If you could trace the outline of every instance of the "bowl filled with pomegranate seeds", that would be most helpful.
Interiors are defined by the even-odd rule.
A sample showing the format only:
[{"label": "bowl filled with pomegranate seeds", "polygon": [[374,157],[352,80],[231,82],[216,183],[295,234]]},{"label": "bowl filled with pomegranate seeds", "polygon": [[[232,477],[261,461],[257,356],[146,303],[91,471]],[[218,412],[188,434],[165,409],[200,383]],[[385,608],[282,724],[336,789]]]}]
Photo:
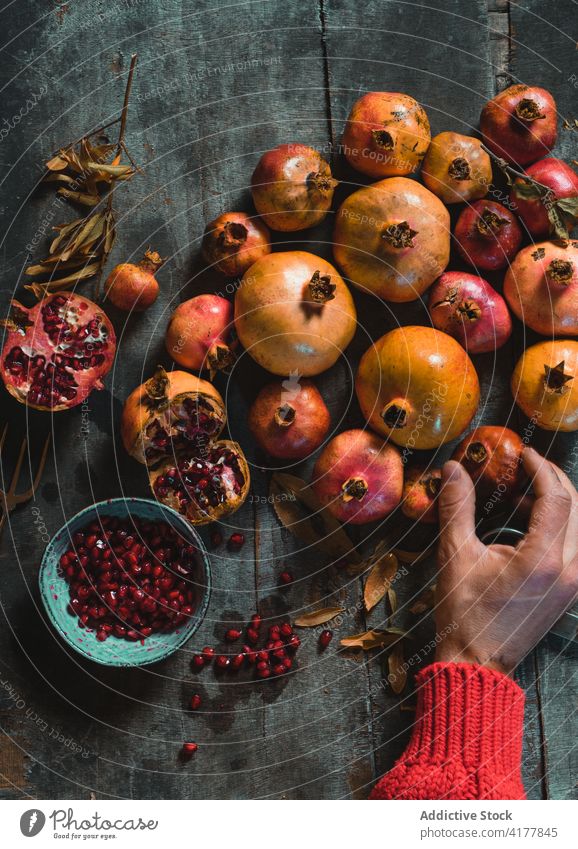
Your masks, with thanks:
[{"label": "bowl filled with pomegranate seeds", "polygon": [[50,619],[62,638],[78,652],[96,662],[111,666],[137,666],[162,661],[187,641],[200,625],[208,608],[211,584],[209,559],[202,541],[193,527],[173,509],[150,500],[120,498],[94,504],[78,513],[59,530],[47,546],[41,565],[39,579],[42,599]]}]

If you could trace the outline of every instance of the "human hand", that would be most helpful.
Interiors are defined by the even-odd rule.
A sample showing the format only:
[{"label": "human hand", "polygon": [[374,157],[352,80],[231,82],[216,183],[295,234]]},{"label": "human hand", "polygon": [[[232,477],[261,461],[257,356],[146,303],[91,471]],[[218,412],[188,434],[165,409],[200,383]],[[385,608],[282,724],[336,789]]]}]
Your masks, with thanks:
[{"label": "human hand", "polygon": [[440,542],[438,552],[439,575],[436,592],[436,626],[443,639],[436,652],[436,660],[476,663],[510,674],[526,655],[571,605],[578,594],[578,494],[571,482],[561,470],[530,448],[526,448],[521,460],[533,487],[534,497],[522,499],[531,512],[529,528],[523,540],[515,547],[499,544],[486,546],[476,537],[475,516],[475,490],[470,477],[459,463],[451,461],[444,465],[439,500],[440,524]]}]

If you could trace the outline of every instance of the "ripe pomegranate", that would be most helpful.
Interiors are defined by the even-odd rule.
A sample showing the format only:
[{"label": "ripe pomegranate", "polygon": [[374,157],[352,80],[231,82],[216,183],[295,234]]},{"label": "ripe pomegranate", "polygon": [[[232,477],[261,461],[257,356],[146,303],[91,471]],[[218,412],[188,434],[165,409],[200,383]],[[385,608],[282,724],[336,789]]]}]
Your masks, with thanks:
[{"label": "ripe pomegranate", "polygon": [[116,346],[116,338],[112,324],[99,306],[86,298],[69,292],[48,295],[39,303],[29,309],[12,300],[8,316],[2,323],[7,328],[0,364],[0,374],[9,393],[20,402],[40,410],[58,411],[68,409],[82,403],[94,389],[105,388],[102,379],[109,371],[113,363]]},{"label": "ripe pomegranate", "polygon": [[261,390],[251,407],[248,419],[249,427],[258,445],[272,457],[283,460],[303,460],[320,447],[330,427],[330,414],[320,393],[311,380],[288,380],[270,383]]},{"label": "ripe pomegranate", "polygon": [[555,231],[548,215],[548,207],[561,199],[573,199],[572,211],[564,212],[563,205],[556,205],[556,210],[564,223],[571,231],[578,217],[578,174],[563,161],[552,156],[536,162],[526,169],[527,175],[551,191],[541,198],[538,190],[525,182],[520,178],[516,179],[512,188],[510,198],[530,234],[534,238],[544,238]]},{"label": "ripe pomegranate", "polygon": [[434,326],[454,337],[471,354],[490,352],[502,347],[510,337],[512,329],[512,322],[504,299],[483,278],[463,272],[444,272],[432,287],[429,294],[429,312]]},{"label": "ripe pomegranate", "polygon": [[347,286],[335,268],[323,259],[303,251],[290,251],[271,254],[257,261],[244,276],[235,298],[235,324],[239,339],[250,355],[265,369],[275,374],[283,376],[296,372],[304,376],[316,375],[330,368],[350,342],[356,330],[356,312],[354,302]]},{"label": "ripe pomegranate", "polygon": [[208,369],[212,375],[217,371],[229,368],[234,362],[231,337],[234,328],[233,319],[233,307],[226,299],[214,294],[201,294],[181,303],[172,314],[165,336],[165,345],[168,352],[175,361],[186,368],[197,370]]},{"label": "ripe pomegranate", "polygon": [[532,329],[544,335],[578,335],[578,242],[544,242],[528,246],[519,252],[507,273],[504,282],[504,295],[516,316]]},{"label": "ripe pomegranate", "polygon": [[400,177],[381,181],[352,193],[341,206],[337,215],[334,233],[334,255],[336,262],[355,286],[392,302],[405,302],[417,299],[444,270],[448,264],[450,252],[450,219],[448,210],[436,196],[416,181]]},{"label": "ripe pomegranate", "polygon": [[478,139],[453,132],[443,132],[433,137],[422,165],[421,175],[426,186],[447,204],[478,199],[485,196],[492,181],[492,169],[490,157],[482,148],[481,143]]},{"label": "ripe pomegranate", "polygon": [[478,269],[491,271],[506,268],[519,249],[522,239],[522,231],[516,217],[511,210],[496,202],[485,200],[480,200],[462,210],[455,226],[454,236],[458,252],[467,263]]},{"label": "ripe pomegranate", "polygon": [[316,226],[325,218],[330,208],[337,181],[333,179],[329,165],[315,149],[298,143],[280,145],[262,156],[253,174],[251,183],[253,200],[257,210],[269,227],[277,231],[292,232]]},{"label": "ripe pomegranate", "polygon": [[403,484],[403,464],[398,450],[367,430],[355,429],[341,433],[332,439],[323,450],[314,467],[312,485],[314,491],[323,507],[340,521],[352,524],[363,524],[385,518],[397,507],[401,499]]},{"label": "ripe pomegranate", "polygon": [[438,510],[437,497],[441,488],[441,469],[427,469],[415,467],[408,470],[405,477],[401,509],[404,515],[414,521],[430,524],[438,523]]},{"label": "ripe pomegranate", "polygon": [[428,449],[435,448],[452,440],[467,428],[477,408],[480,394],[477,373],[467,353],[452,337],[436,329],[419,326],[399,327],[386,334],[369,348],[361,359],[356,378],[356,391],[362,412],[372,428],[380,434],[409,449]]},{"label": "ripe pomegranate", "polygon": [[241,448],[237,443],[227,440],[221,440],[181,453],[176,457],[170,456],[156,469],[150,473],[150,485],[158,500],[182,513],[193,525],[202,525],[221,520],[241,507],[249,491],[250,481],[249,469]]},{"label": "ripe pomegranate", "polygon": [[112,304],[119,309],[128,312],[134,311],[138,312],[145,311],[156,301],[159,293],[159,284],[154,276],[164,261],[158,253],[149,249],[145,253],[144,257],[138,264],[124,263],[118,265],[112,269],[105,283],[105,295]]},{"label": "ripe pomegranate", "polygon": [[163,458],[181,450],[187,451],[218,437],[225,425],[226,419],[225,405],[218,391],[208,382],[186,372],[178,371],[167,372],[159,366],[154,376],[138,387],[130,394],[124,405],[121,422],[121,434],[125,450],[141,463],[155,464]]},{"label": "ripe pomegranate", "polygon": [[557,110],[555,100],[547,90],[537,86],[512,85],[500,93],[486,104],[482,111],[480,121],[480,130],[488,147],[497,155],[513,163],[524,165],[534,162],[547,154],[554,146],[557,136]]},{"label": "ripe pomegranate", "polygon": [[270,234],[266,225],[256,216],[252,216],[244,212],[231,212],[222,214],[206,225],[202,246],[202,253],[205,261],[229,277],[241,276],[259,258],[271,252]]},{"label": "ripe pomegranate", "polygon": [[346,158],[355,169],[374,178],[406,175],[416,171],[426,153],[431,138],[429,120],[423,107],[410,95],[394,92],[369,92],[356,101],[349,115],[342,140],[342,145]]},{"label": "ripe pomegranate", "polygon": [[525,476],[521,464],[521,460],[524,444],[519,436],[509,428],[498,426],[480,426],[465,437],[455,450],[452,458],[462,464],[473,480],[479,493],[484,497],[494,494],[509,499],[520,493]]},{"label": "ripe pomegranate", "polygon": [[578,430],[578,340],[551,340],[538,343],[528,348],[520,358],[512,375],[511,388],[516,402],[523,412],[541,428],[550,431],[559,431],[568,432]]}]

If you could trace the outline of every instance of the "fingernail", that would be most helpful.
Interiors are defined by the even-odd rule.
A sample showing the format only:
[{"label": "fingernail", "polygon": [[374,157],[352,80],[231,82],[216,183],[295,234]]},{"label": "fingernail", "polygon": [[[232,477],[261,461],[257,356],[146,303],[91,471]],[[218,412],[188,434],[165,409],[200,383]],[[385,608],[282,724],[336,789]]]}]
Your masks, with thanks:
[{"label": "fingernail", "polygon": [[442,482],[446,483],[455,478],[459,476],[461,472],[461,468],[459,463],[455,461],[451,460],[445,463],[442,469]]}]

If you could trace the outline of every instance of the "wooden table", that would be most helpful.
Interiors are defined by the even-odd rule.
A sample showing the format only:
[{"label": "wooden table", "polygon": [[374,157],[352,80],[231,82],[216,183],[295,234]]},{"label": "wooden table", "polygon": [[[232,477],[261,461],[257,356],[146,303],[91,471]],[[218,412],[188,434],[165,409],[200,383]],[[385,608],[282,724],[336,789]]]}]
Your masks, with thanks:
[{"label": "wooden table", "polygon": [[[160,362],[170,365],[163,347],[164,327],[175,304],[201,291],[223,290],[223,281],[203,273],[197,254],[204,223],[223,209],[251,209],[248,182],[260,153],[284,141],[302,141],[332,151],[340,198],[363,179],[345,166],[337,151],[343,124],[352,102],[365,90],[397,90],[413,94],[427,109],[434,133],[446,129],[468,132],[477,125],[481,105],[511,80],[541,84],[554,91],[562,117],[573,120],[577,80],[573,1],[430,0],[426,3],[378,0],[257,0],[227,4],[211,0],[183,3],[172,0],[79,0],[63,3],[28,0],[8,6],[1,16],[3,115],[10,123],[0,145],[3,207],[2,310],[15,290],[22,294],[21,275],[31,238],[40,228],[74,216],[62,207],[51,221],[53,192],[38,187],[43,163],[54,149],[119,112],[131,53],[139,52],[126,143],[145,171],[119,192],[120,232],[113,260],[139,257],[149,244],[169,258],[160,275],[162,294],[148,313],[128,321],[111,312],[119,335],[118,359],[104,391],[93,394],[86,408],[51,417],[24,410],[2,393],[2,416],[11,422],[8,450],[13,456],[24,429],[29,430],[33,461],[42,436],[53,425],[53,449],[36,502],[15,513],[2,539],[0,598],[4,615],[0,636],[1,795],[6,798],[362,798],[404,748],[413,718],[411,691],[402,701],[383,685],[381,659],[342,657],[334,647],[319,656],[314,636],[304,635],[298,670],[281,680],[258,684],[190,672],[191,652],[220,639],[228,622],[245,621],[257,608],[265,615],[296,614],[317,601],[339,599],[359,610],[361,580],[335,576],[318,553],[299,553],[299,543],[279,524],[266,500],[270,476],[253,450],[245,426],[247,406],[266,376],[244,356],[234,385],[219,377],[218,386],[227,391],[231,434],[241,441],[254,465],[252,495],[231,524],[243,530],[248,540],[240,554],[217,553],[213,558],[214,592],[207,621],[185,650],[156,667],[117,672],[90,665],[63,647],[41,616],[36,576],[46,537],[79,509],[105,497],[148,494],[145,471],[125,455],[117,435],[123,399]],[[552,637],[544,640],[521,667],[517,677],[527,693],[524,777],[529,798],[576,798],[576,653]],[[523,345],[535,341],[518,328],[512,344],[498,355],[475,358],[484,391],[478,421],[524,427],[507,389],[512,365]],[[426,322],[422,303],[391,308],[354,293],[363,325],[376,338],[396,324]],[[318,379],[336,421],[344,413],[344,427],[361,424],[346,361]],[[574,437],[536,433],[532,443],[561,463],[576,480]],[[328,225],[300,234],[292,245],[332,258]],[[412,598],[432,575],[432,567],[416,567],[403,582],[401,601]],[[561,129],[557,153],[569,160],[576,156],[575,134]],[[191,763],[180,762],[177,754],[184,739],[197,740],[201,750]],[[184,710],[192,691],[203,695],[205,712],[192,716]],[[295,584],[281,592],[275,586],[283,564],[295,574]],[[365,618],[359,613],[347,617],[340,635],[363,629]],[[360,331],[347,355],[353,366],[367,344]],[[415,635],[417,647],[434,634],[430,624]],[[374,626],[384,621],[382,604],[366,620]],[[405,626],[415,621],[404,611],[397,622]],[[46,244],[43,239],[32,257],[39,260]]]}]

